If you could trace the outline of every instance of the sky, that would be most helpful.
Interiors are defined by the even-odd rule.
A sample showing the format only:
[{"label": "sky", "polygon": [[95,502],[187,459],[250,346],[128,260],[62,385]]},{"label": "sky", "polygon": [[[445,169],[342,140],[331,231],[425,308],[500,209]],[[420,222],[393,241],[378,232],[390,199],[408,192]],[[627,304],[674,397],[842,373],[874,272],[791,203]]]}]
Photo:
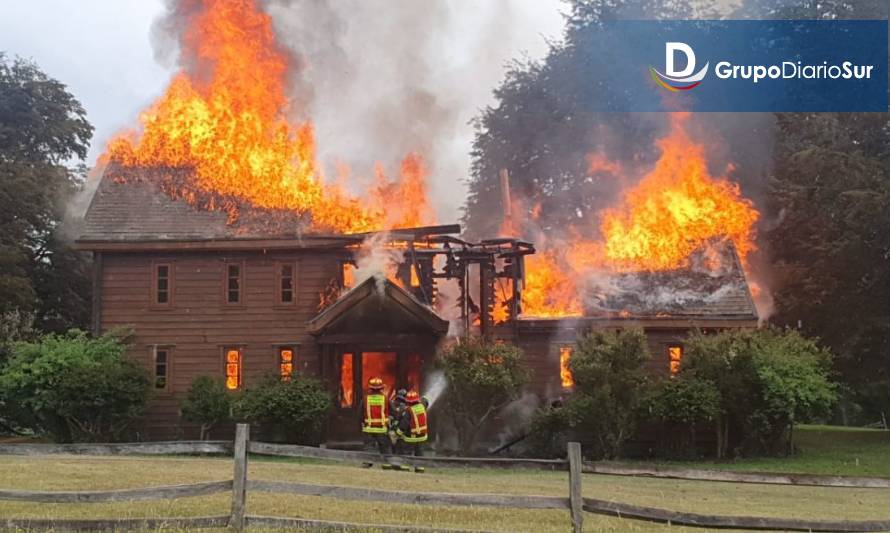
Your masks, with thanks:
[{"label": "sky", "polygon": [[[431,195],[440,218],[455,221],[465,190],[473,131],[468,121],[493,100],[491,92],[502,79],[507,61],[525,56],[541,59],[547,50],[547,41],[560,38],[564,23],[561,0],[429,0],[437,9],[417,9],[416,0],[362,0],[362,8],[373,2],[403,10],[391,17],[380,9],[343,9],[344,4],[331,1],[322,15],[333,21],[340,35],[311,35],[315,42],[292,38],[294,29],[314,29],[314,21],[300,21],[303,12],[328,3],[317,0],[306,3],[278,0],[281,5],[271,11],[283,41],[310,58],[319,95],[309,113],[318,123],[320,158],[365,164],[370,157],[395,158],[386,151],[421,149],[431,162]],[[114,132],[135,126],[138,113],[162,93],[177,66],[157,62],[150,37],[153,21],[165,11],[163,0],[3,0],[0,10],[0,51],[33,60],[49,75],[63,82],[87,110],[89,120],[96,129],[88,161],[92,165]],[[361,64],[380,64],[406,83],[380,85],[374,93],[371,107],[400,109],[399,99],[421,93],[434,99],[443,122],[435,127],[405,129],[407,139],[421,137],[417,147],[385,141],[387,135],[381,135],[379,117],[356,111],[354,122],[327,87],[337,75],[323,73],[327,61],[311,57],[330,46],[344,50],[340,57],[361,53]],[[433,29],[417,36],[423,43],[362,41],[369,31],[390,32],[393,19],[406,26]],[[424,79],[414,80],[397,68],[404,64],[423,64]],[[352,93],[362,95],[363,87],[358,83]],[[373,76],[373,72],[357,69],[358,75]],[[405,124],[396,120],[393,130]]]}]

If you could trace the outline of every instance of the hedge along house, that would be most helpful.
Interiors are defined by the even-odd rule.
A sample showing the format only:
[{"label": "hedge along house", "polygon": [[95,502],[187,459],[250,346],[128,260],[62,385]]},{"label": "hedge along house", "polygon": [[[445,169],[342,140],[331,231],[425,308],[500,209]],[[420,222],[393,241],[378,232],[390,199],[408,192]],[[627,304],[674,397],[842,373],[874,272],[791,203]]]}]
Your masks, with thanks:
[{"label": "hedge along house", "polygon": [[614,276],[603,287],[590,286],[583,316],[547,319],[528,318],[522,311],[526,256],[536,252],[532,244],[511,238],[471,243],[458,238],[459,226],[443,226],[396,230],[378,238],[399,257],[391,272],[362,278],[355,256],[371,235],[302,233],[306,221],[288,212],[242,209],[236,222],[220,210],[200,210],[159,185],[153,174],[181,172],[167,169],[108,168],[88,209],[78,247],[94,254],[93,328],[96,334],[123,326],[133,330],[132,355],[150,370],[156,391],[139,436],[148,440],[197,435],[197,429],[181,422],[178,405],[193,379],[201,375],[218,376],[234,391],[250,387],[271,373],[285,380],[296,374],[318,377],[326,384],[336,404],[326,431],[329,444],[351,445],[360,439],[360,404],[368,377],[382,376],[388,388],[422,388],[438,346],[448,334],[475,333],[514,343],[524,350],[534,377],[529,389],[545,400],[567,393],[572,385],[567,365],[575,338],[595,328],[643,327],[647,333],[653,354],[653,371],[667,373],[682,359],[684,337],[693,329],[751,328],[757,326],[757,316],[743,271],[732,245],[717,245],[720,268],[700,268],[702,261],[714,261],[713,249],[678,271]]}]

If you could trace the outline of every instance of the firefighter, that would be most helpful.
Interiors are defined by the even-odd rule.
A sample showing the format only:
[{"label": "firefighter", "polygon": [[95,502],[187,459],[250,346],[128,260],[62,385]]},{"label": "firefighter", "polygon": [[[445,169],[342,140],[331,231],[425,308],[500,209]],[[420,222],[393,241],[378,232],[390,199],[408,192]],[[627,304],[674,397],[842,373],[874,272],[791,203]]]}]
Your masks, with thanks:
[{"label": "firefighter", "polygon": [[[403,412],[398,424],[398,433],[400,438],[409,448],[410,454],[419,457],[422,455],[422,444],[428,440],[428,419],[426,406],[418,392],[412,390],[407,393],[406,398],[407,407]],[[424,468],[417,466],[414,472],[424,472]]]},{"label": "firefighter", "polygon": [[[364,399],[362,408],[363,416],[362,431],[368,439],[369,443],[375,445],[380,455],[388,455],[391,451],[391,443],[388,436],[390,414],[388,401],[384,393],[384,383],[378,376],[368,380],[368,391]],[[364,467],[371,467],[374,463],[364,463]]]},{"label": "firefighter", "polygon": [[390,402],[390,411],[389,430],[388,434],[392,448],[395,449],[398,443],[399,437],[397,432],[399,422],[405,409],[407,409],[407,402],[406,398],[407,392],[405,389],[399,389]]}]

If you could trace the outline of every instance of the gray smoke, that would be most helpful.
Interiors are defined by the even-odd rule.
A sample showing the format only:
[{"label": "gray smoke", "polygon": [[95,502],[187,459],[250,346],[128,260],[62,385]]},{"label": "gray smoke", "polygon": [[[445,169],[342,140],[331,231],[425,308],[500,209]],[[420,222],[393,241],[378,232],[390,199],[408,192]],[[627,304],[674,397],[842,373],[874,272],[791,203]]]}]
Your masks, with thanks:
[{"label": "gray smoke", "polygon": [[472,2],[452,0],[330,0],[269,0],[266,6],[273,19],[279,39],[298,57],[301,71],[294,76],[294,97],[302,115],[315,121],[320,158],[329,171],[342,162],[348,165],[355,175],[371,178],[375,163],[382,163],[388,175],[395,174],[399,163],[407,152],[418,152],[426,158],[430,174],[430,196],[441,221],[455,220],[467,194],[464,182],[468,174],[473,131],[468,122],[492,100],[491,92],[504,76],[506,64],[526,52],[533,56],[542,56],[547,47],[546,39],[562,35],[561,0],[526,2],[499,0]]}]

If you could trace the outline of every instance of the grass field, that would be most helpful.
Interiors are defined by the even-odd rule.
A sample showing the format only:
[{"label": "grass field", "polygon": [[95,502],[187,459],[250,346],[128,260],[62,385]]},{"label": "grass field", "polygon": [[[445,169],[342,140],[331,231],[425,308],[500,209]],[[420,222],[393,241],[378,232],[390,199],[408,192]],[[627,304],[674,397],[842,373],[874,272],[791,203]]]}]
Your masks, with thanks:
[{"label": "grass field", "polygon": [[744,459],[726,462],[661,462],[665,466],[679,466],[691,468],[724,469],[729,470],[769,472],[806,473],[831,475],[878,476],[890,477],[890,431],[828,426],[802,426],[795,429],[795,443],[801,452],[788,458],[770,458]]},{"label": "grass field", "polygon": [[[890,509],[886,506],[890,493],[879,490],[770,486],[585,475],[584,494],[589,497],[702,513],[828,519],[890,519]],[[232,460],[223,458],[27,457],[1,456],[0,461],[0,488],[39,490],[101,490],[220,480],[232,478]],[[399,490],[566,496],[567,474],[556,472],[450,469],[431,469],[425,474],[368,470],[352,466],[253,457],[249,470],[249,478]],[[251,493],[248,504],[248,513],[371,523],[411,524],[498,531],[561,532],[569,529],[568,513],[563,511],[390,505],[383,503],[339,501],[327,498]],[[230,502],[228,494],[169,501],[90,504],[36,504],[17,502],[0,502],[0,517],[62,518],[227,515]],[[668,527],[586,514],[586,531],[657,531]],[[888,450],[872,449],[873,442],[850,439],[849,450],[872,450],[872,459]],[[814,444],[818,441],[818,429],[813,429]],[[671,531],[688,531],[673,526]]]}]

